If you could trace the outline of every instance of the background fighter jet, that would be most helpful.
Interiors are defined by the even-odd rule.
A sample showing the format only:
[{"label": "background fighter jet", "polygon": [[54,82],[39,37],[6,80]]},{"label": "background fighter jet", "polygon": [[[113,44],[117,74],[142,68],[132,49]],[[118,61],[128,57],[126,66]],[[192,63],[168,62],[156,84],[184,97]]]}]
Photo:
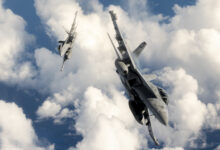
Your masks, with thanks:
[{"label": "background fighter jet", "polygon": [[[126,89],[130,97],[129,104],[130,109],[138,123],[148,126],[149,133],[156,145],[159,145],[159,143],[153,134],[151,123],[148,111],[148,108],[153,114],[162,124],[167,125],[168,123],[168,112],[167,108],[168,102],[167,95],[163,89],[156,86],[150,82],[150,76],[143,76],[136,66],[132,58],[130,53],[126,47],[116,22],[116,16],[114,12],[110,10],[109,14],[110,13],[116,33],[116,39],[119,45],[116,49],[108,33],[109,38],[118,57],[115,61],[116,71],[120,78],[122,83]],[[146,42],[142,42],[134,51],[133,54],[137,56],[139,55],[146,45]]]},{"label": "background fighter jet", "polygon": [[69,32],[67,31],[65,32],[69,35],[68,36],[65,41],[58,41],[59,44],[58,49],[60,56],[64,57],[63,58],[63,63],[61,69],[62,72],[64,65],[65,61],[71,58],[72,54],[72,49],[74,41],[76,37],[76,21],[77,13],[76,11],[73,23]]}]

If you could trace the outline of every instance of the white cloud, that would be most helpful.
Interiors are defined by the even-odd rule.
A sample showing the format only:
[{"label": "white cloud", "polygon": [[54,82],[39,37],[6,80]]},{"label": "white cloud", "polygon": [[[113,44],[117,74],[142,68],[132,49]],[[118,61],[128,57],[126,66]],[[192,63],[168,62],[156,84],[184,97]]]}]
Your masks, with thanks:
[{"label": "white cloud", "polygon": [[143,135],[139,133],[138,129],[138,125],[135,121],[128,107],[128,101],[123,95],[123,93],[119,93],[117,90],[111,89],[109,94],[112,96],[107,96],[108,94],[104,94],[101,90],[93,87],[89,87],[86,91],[83,99],[80,103],[79,111],[76,120],[76,131],[83,135],[83,140],[76,145],[76,148],[71,149],[87,150],[85,149],[98,150],[103,150],[103,149],[107,150],[116,149],[114,150],[125,149],[131,150],[140,149],[144,145],[146,145],[146,141]]},{"label": "white cloud", "polygon": [[36,10],[38,15],[40,16],[43,21],[49,28],[48,34],[56,37],[65,38],[65,33],[62,27],[64,26],[65,28],[69,29],[71,26],[72,21],[71,23],[69,20],[73,21],[75,11],[78,11],[79,15],[81,12],[81,10],[78,4],[71,0],[57,1],[38,0],[36,0],[35,3]]},{"label": "white cloud", "polygon": [[218,147],[217,146],[215,150],[220,150],[220,146],[219,144]]},{"label": "white cloud", "polygon": [[45,118],[53,116],[59,113],[61,109],[61,106],[60,105],[50,101],[46,100],[46,102],[45,100],[41,107],[40,106],[37,112],[37,116],[38,115]]},{"label": "white cloud", "polygon": [[34,71],[30,62],[25,61],[21,58],[25,58],[28,52],[24,52],[27,45],[28,44],[34,40],[34,37],[26,32],[25,29],[26,24],[24,20],[19,16],[13,13],[10,9],[6,9],[2,7],[3,3],[2,0],[0,2],[0,39],[1,50],[0,53],[0,81],[4,81],[8,83],[26,82],[32,78],[35,74],[35,71]]},{"label": "white cloud", "polygon": [[[182,8],[180,7],[176,8],[176,13],[174,17],[170,19],[171,23],[167,24],[160,25],[156,31],[152,27],[148,27],[147,24],[149,24],[147,20],[143,21],[146,26],[145,33],[147,33],[149,38],[148,47],[144,54],[141,58],[143,64],[151,68],[161,68],[165,66],[170,66],[173,68],[177,68],[181,67],[183,68],[198,81],[199,87],[199,96],[202,97],[201,100],[206,103],[211,102],[213,103],[217,100],[216,91],[220,89],[220,84],[218,79],[220,74],[219,65],[219,55],[220,57],[219,48],[220,48],[218,42],[220,40],[219,19],[217,11],[219,10],[220,6],[218,1],[213,0],[209,1],[205,0],[198,0],[195,6],[189,6]],[[157,36],[152,36],[152,34],[155,35],[155,32]],[[153,32],[149,31],[153,29]],[[160,55],[163,54],[163,57]]]},{"label": "white cloud", "polygon": [[176,5],[174,8],[174,10],[176,14],[172,19],[172,25],[177,28],[185,28],[189,30],[198,30],[206,28],[213,29],[220,31],[220,16],[219,14],[220,2],[215,0],[198,0],[195,6],[190,6],[182,8]]},{"label": "white cloud", "polygon": [[[202,127],[206,126],[206,119],[213,123],[209,127],[217,129],[215,119],[219,117],[219,113],[218,107],[214,106],[219,98],[216,92],[220,90],[220,86],[219,77],[220,73],[219,66],[219,44],[220,36],[218,11],[220,7],[216,0],[198,0],[195,6],[181,7],[175,6],[175,16],[170,19],[170,24],[161,24],[158,22],[164,19],[159,16],[153,16],[146,11],[141,14],[146,17],[136,18],[119,7],[113,6],[109,7],[117,13],[119,26],[126,41],[129,41],[129,47],[135,48],[142,40],[147,40],[148,46],[140,59],[141,66],[148,67],[152,70],[157,69],[162,69],[160,75],[163,82],[170,90],[170,96],[171,102],[169,108],[170,120],[173,126],[165,128],[153,119],[155,128],[161,128],[155,134],[161,142],[174,149],[181,149],[188,143],[197,138]],[[134,133],[131,128],[126,128],[130,124],[128,120],[124,120],[126,114],[120,115],[114,114],[115,108],[120,108],[120,111],[129,111],[127,107],[117,104],[113,105],[108,102],[111,98],[102,93],[109,93],[109,86],[118,89],[121,83],[114,72],[114,61],[115,55],[109,42],[106,35],[106,31],[114,33],[111,21],[107,11],[103,9],[101,4],[95,9],[94,4],[98,1],[88,2],[88,6],[93,5],[92,10],[87,15],[77,2],[69,0],[62,1],[48,0],[35,0],[35,4],[38,14],[46,25],[48,34],[54,36],[58,39],[62,39],[66,36],[61,26],[69,28],[73,18],[75,9],[79,11],[77,32],[79,33],[73,49],[73,58],[67,62],[63,73],[59,72],[60,64],[62,60],[55,54],[44,48],[39,49],[35,52],[35,56],[39,70],[38,82],[37,86],[52,94],[46,100],[63,109],[68,105],[72,105],[77,100],[77,110],[78,116],[76,124],[76,130],[83,135],[83,140],[75,147],[79,149],[84,149],[89,145],[95,149],[101,149],[101,147],[97,147],[100,142],[102,136],[106,135],[119,148],[121,145],[124,149],[123,140],[120,145],[113,139],[116,135],[122,137],[127,136],[129,142],[134,137],[142,136],[138,131]],[[47,116],[55,119],[58,118],[60,110]],[[136,140],[130,144],[133,149],[138,149]],[[142,0],[139,4],[136,2],[134,8],[147,2]],[[107,111],[98,106],[99,102],[99,97],[103,100],[100,103]],[[163,70],[166,65],[176,69]],[[113,130],[121,128],[121,135]],[[43,117],[47,115],[40,112],[39,117]],[[131,4],[129,11],[134,11]],[[115,127],[110,130],[109,125]],[[110,135],[107,130],[113,131]],[[135,3],[131,0],[129,4]],[[134,121],[131,116],[130,121]],[[38,110],[40,111],[44,104]],[[94,88],[87,88],[90,86]]]},{"label": "white cloud", "polygon": [[40,120],[49,118],[53,118],[54,119],[54,123],[60,124],[64,123],[61,121],[66,118],[73,118],[74,116],[74,111],[64,107],[64,109],[61,104],[54,102],[52,101],[54,100],[45,100],[42,105],[38,108],[37,112],[36,112],[39,117],[38,119]]},{"label": "white cloud", "polygon": [[155,129],[161,129],[155,132],[158,138],[166,144],[164,145],[171,147],[176,146],[180,146],[184,147],[185,145],[189,145],[190,142],[198,136],[203,125],[205,121],[207,113],[207,108],[205,104],[201,102],[197,96],[198,86],[197,81],[193,77],[186,73],[184,69],[180,69],[174,70],[170,68],[166,68],[159,72],[158,75],[163,84],[163,86],[168,87],[169,103],[168,109],[169,111],[169,118],[171,126],[165,127],[160,124],[154,119],[153,125]]},{"label": "white cloud", "polygon": [[41,144],[32,126],[32,121],[29,119],[27,119],[22,109],[18,107],[15,103],[7,103],[2,100],[0,100],[0,140],[1,146],[0,144],[0,149],[5,150],[30,150],[28,149],[37,150],[52,150],[54,149],[54,145],[45,146],[45,147],[39,145]]},{"label": "white cloud", "polygon": [[219,96],[219,101],[218,101],[215,103],[214,104],[210,103],[207,104],[208,112],[207,121],[206,125],[208,129],[209,128],[211,127],[213,129],[220,129],[220,98]]}]

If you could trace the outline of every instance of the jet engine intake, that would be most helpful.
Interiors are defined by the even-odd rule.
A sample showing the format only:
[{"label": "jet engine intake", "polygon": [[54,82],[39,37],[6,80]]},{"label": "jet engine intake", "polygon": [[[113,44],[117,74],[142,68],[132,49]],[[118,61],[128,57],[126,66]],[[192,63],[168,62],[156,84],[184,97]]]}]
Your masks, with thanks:
[{"label": "jet engine intake", "polygon": [[119,60],[116,60],[115,63],[115,65],[117,69],[117,71],[123,75],[129,74],[128,73],[128,66],[123,62]]},{"label": "jet engine intake", "polygon": [[144,116],[142,112],[143,112],[145,108],[141,105],[139,105],[133,100],[129,100],[129,107],[135,119],[139,124],[143,124],[143,120],[144,118],[146,122],[147,122],[145,117]]}]

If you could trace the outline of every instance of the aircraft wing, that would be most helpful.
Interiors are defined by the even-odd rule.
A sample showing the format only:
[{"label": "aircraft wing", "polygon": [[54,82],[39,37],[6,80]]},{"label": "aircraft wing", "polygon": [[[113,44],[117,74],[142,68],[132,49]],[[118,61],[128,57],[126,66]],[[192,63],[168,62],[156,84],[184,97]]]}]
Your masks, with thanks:
[{"label": "aircraft wing", "polygon": [[119,46],[117,48],[119,51],[122,57],[121,59],[126,63],[128,63],[132,66],[130,67],[136,68],[136,66],[133,60],[129,51],[126,46],[124,41],[123,40],[122,36],[120,32],[117,24],[116,21],[117,20],[116,15],[113,11],[109,11],[110,14],[113,22],[114,27],[116,34],[116,39],[118,43]]},{"label": "aircraft wing", "polygon": [[76,27],[76,20],[77,14],[78,12],[76,10],[74,20],[71,27],[69,34],[70,32],[70,34],[73,33]]},{"label": "aircraft wing", "polygon": [[[113,43],[109,35],[108,35],[113,46],[115,50],[118,57],[119,58],[125,62],[125,63],[129,63],[133,70],[137,70],[136,71],[143,82],[145,86],[146,86],[150,89],[151,89],[148,84],[146,80],[145,80],[143,76],[139,70],[136,66],[132,57],[129,51],[126,47],[120,32],[117,24],[116,21],[117,20],[116,15],[113,11],[109,11],[110,14],[113,22],[114,28],[116,32],[116,39],[118,43],[119,47],[118,45],[117,50]],[[144,42],[142,42],[135,51],[135,54],[136,52],[138,56],[139,54],[146,45],[146,43]],[[120,55],[117,53],[119,50]]]}]

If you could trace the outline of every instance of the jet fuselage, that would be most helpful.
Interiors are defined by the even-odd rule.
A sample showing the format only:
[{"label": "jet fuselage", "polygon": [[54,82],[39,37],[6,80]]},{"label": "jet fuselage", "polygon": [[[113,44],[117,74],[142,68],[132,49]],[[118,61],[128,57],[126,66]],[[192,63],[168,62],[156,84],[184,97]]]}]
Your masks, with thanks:
[{"label": "jet fuselage", "polygon": [[[153,84],[149,82],[144,79],[139,75],[140,73],[135,70],[131,69],[129,66],[129,64],[125,64],[124,62],[117,60],[116,59],[115,65],[117,69],[116,71],[117,71],[123,84],[127,91],[131,99],[140,102],[138,103],[142,103],[148,108],[149,108],[154,115],[162,124],[167,125],[168,123],[168,116],[167,105],[162,98],[160,93],[159,92],[157,87]],[[118,65],[119,61],[120,63],[122,62],[126,66],[128,66],[126,70],[125,66],[124,69],[121,68],[122,65]],[[120,70],[125,70],[123,74],[122,73]]]}]

